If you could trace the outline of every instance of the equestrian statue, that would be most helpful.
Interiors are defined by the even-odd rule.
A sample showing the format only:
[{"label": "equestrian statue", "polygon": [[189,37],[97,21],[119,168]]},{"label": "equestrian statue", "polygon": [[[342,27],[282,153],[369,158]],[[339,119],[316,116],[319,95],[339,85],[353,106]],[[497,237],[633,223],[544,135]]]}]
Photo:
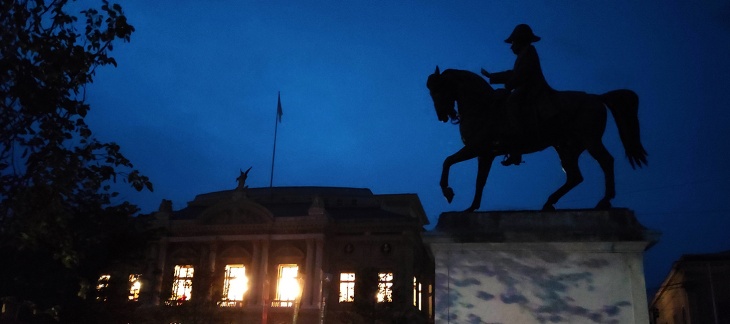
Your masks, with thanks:
[{"label": "equestrian statue", "polygon": [[559,199],[583,181],[578,162],[579,155],[586,150],[599,164],[605,177],[605,192],[595,209],[609,209],[615,194],[614,159],[603,144],[602,139],[607,119],[607,108],[611,111],[618,128],[619,135],[629,162],[634,169],[647,164],[647,153],[640,141],[640,132],[638,116],[638,96],[633,91],[625,89],[615,90],[599,95],[576,91],[555,91],[545,81],[533,43],[539,40],[528,25],[522,24],[517,26],[505,42],[509,43],[517,58],[512,70],[492,74],[483,69],[480,73],[494,84],[505,84],[505,89],[493,89],[485,79],[470,71],[451,69],[440,72],[438,66],[433,74],[428,77],[427,84],[439,121],[458,124],[464,147],[444,160],[440,184],[443,194],[450,204],[455,192],[448,185],[449,168],[454,164],[475,158],[479,159],[475,195],[472,203],[466,211],[474,211],[480,207],[483,191],[492,163],[497,156],[506,156],[502,162],[504,166],[519,165],[522,161],[522,155],[541,151],[552,146],[557,152],[566,175],[566,182],[549,196],[542,209],[553,210]]}]

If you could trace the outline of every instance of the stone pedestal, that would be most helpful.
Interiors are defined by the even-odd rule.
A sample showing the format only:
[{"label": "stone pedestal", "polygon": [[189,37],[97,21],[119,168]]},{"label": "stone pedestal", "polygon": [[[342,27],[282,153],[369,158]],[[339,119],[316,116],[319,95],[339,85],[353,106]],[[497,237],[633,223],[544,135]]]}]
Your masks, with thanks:
[{"label": "stone pedestal", "polygon": [[582,210],[568,210],[552,212],[514,211],[462,213],[443,213],[435,229],[424,236],[435,258],[435,323],[649,323],[643,266],[643,252],[656,242],[658,235],[639,224],[631,210],[616,209],[608,211]]}]

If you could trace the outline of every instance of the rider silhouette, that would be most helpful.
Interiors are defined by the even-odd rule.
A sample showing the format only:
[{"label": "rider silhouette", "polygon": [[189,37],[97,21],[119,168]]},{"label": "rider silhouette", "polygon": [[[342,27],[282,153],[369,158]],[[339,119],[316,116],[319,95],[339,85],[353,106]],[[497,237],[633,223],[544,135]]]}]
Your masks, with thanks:
[{"label": "rider silhouette", "polygon": [[[552,89],[547,83],[543,74],[537,52],[532,43],[539,41],[541,38],[535,35],[530,27],[526,24],[519,24],[514,29],[511,35],[504,41],[511,44],[511,50],[517,57],[512,70],[495,73],[490,73],[481,68],[481,74],[488,78],[491,84],[504,84],[509,93],[506,103],[508,110],[508,117],[511,122],[513,137],[524,138],[528,136],[525,131],[526,118],[536,118],[529,112],[540,103],[545,101]],[[502,164],[506,165],[519,165],[522,161],[522,155],[514,146]]]}]

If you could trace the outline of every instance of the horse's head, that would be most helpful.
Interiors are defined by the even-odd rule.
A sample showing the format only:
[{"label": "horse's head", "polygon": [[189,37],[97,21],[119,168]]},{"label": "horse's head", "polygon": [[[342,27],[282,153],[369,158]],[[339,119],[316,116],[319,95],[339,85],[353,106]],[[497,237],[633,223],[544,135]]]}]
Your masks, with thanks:
[{"label": "horse's head", "polygon": [[432,98],[437,115],[439,121],[446,122],[450,119],[454,121],[458,121],[458,115],[455,106],[456,97],[455,88],[452,83],[450,83],[446,76],[440,73],[439,67],[437,65],[435,72],[428,77],[427,83],[427,87],[430,91],[430,94]]},{"label": "horse's head", "polygon": [[484,78],[477,74],[466,70],[448,69],[441,73],[437,65],[435,72],[429,76],[427,83],[436,111],[438,119],[443,122],[451,121],[456,124],[461,122],[465,118],[485,118],[484,112],[488,112],[492,106],[494,99],[494,90]]}]

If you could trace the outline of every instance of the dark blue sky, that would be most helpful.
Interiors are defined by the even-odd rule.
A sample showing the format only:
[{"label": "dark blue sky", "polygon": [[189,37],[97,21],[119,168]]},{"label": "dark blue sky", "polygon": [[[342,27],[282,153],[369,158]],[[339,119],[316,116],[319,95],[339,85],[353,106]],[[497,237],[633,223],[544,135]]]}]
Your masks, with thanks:
[{"label": "dark blue sky", "polygon": [[[443,158],[461,148],[457,126],[438,122],[424,82],[435,67],[496,71],[511,68],[515,57],[503,41],[517,23],[529,23],[542,40],[536,44],[548,82],[556,89],[602,93],[624,87],[638,92],[643,142],[649,153],[649,168],[635,171],[630,168],[617,137],[615,124],[610,119],[604,141],[616,159],[617,195],[613,206],[632,208],[645,226],[663,232],[662,241],[645,255],[648,288],[659,286],[674,260],[685,253],[708,253],[730,249],[729,235],[730,157],[730,63],[730,5],[725,1],[672,1],[659,4],[649,1],[358,1],[125,1],[124,10],[136,30],[129,44],[116,44],[113,54],[120,67],[100,69],[86,97],[93,108],[87,119],[99,140],[119,142],[124,153],[155,183],[155,193],[124,191],[119,198],[138,204],[144,213],[155,211],[162,199],[171,199],[176,210],[185,206],[196,194],[235,188],[239,169],[252,168],[247,183],[253,187],[269,186],[277,93],[281,91],[283,122],[279,123],[274,186],[335,186],[371,188],[375,193],[418,193],[433,226],[441,212],[465,209],[471,201],[477,165],[471,161],[452,168],[451,184],[457,195],[452,205],[447,204],[437,185]],[[482,210],[539,209],[548,195],[565,180],[555,152],[548,150],[524,157],[527,163],[515,168],[495,165],[485,190]],[[580,158],[585,182],[561,200],[557,208],[585,208],[594,206],[602,195],[603,181],[597,163],[586,154]]]}]

